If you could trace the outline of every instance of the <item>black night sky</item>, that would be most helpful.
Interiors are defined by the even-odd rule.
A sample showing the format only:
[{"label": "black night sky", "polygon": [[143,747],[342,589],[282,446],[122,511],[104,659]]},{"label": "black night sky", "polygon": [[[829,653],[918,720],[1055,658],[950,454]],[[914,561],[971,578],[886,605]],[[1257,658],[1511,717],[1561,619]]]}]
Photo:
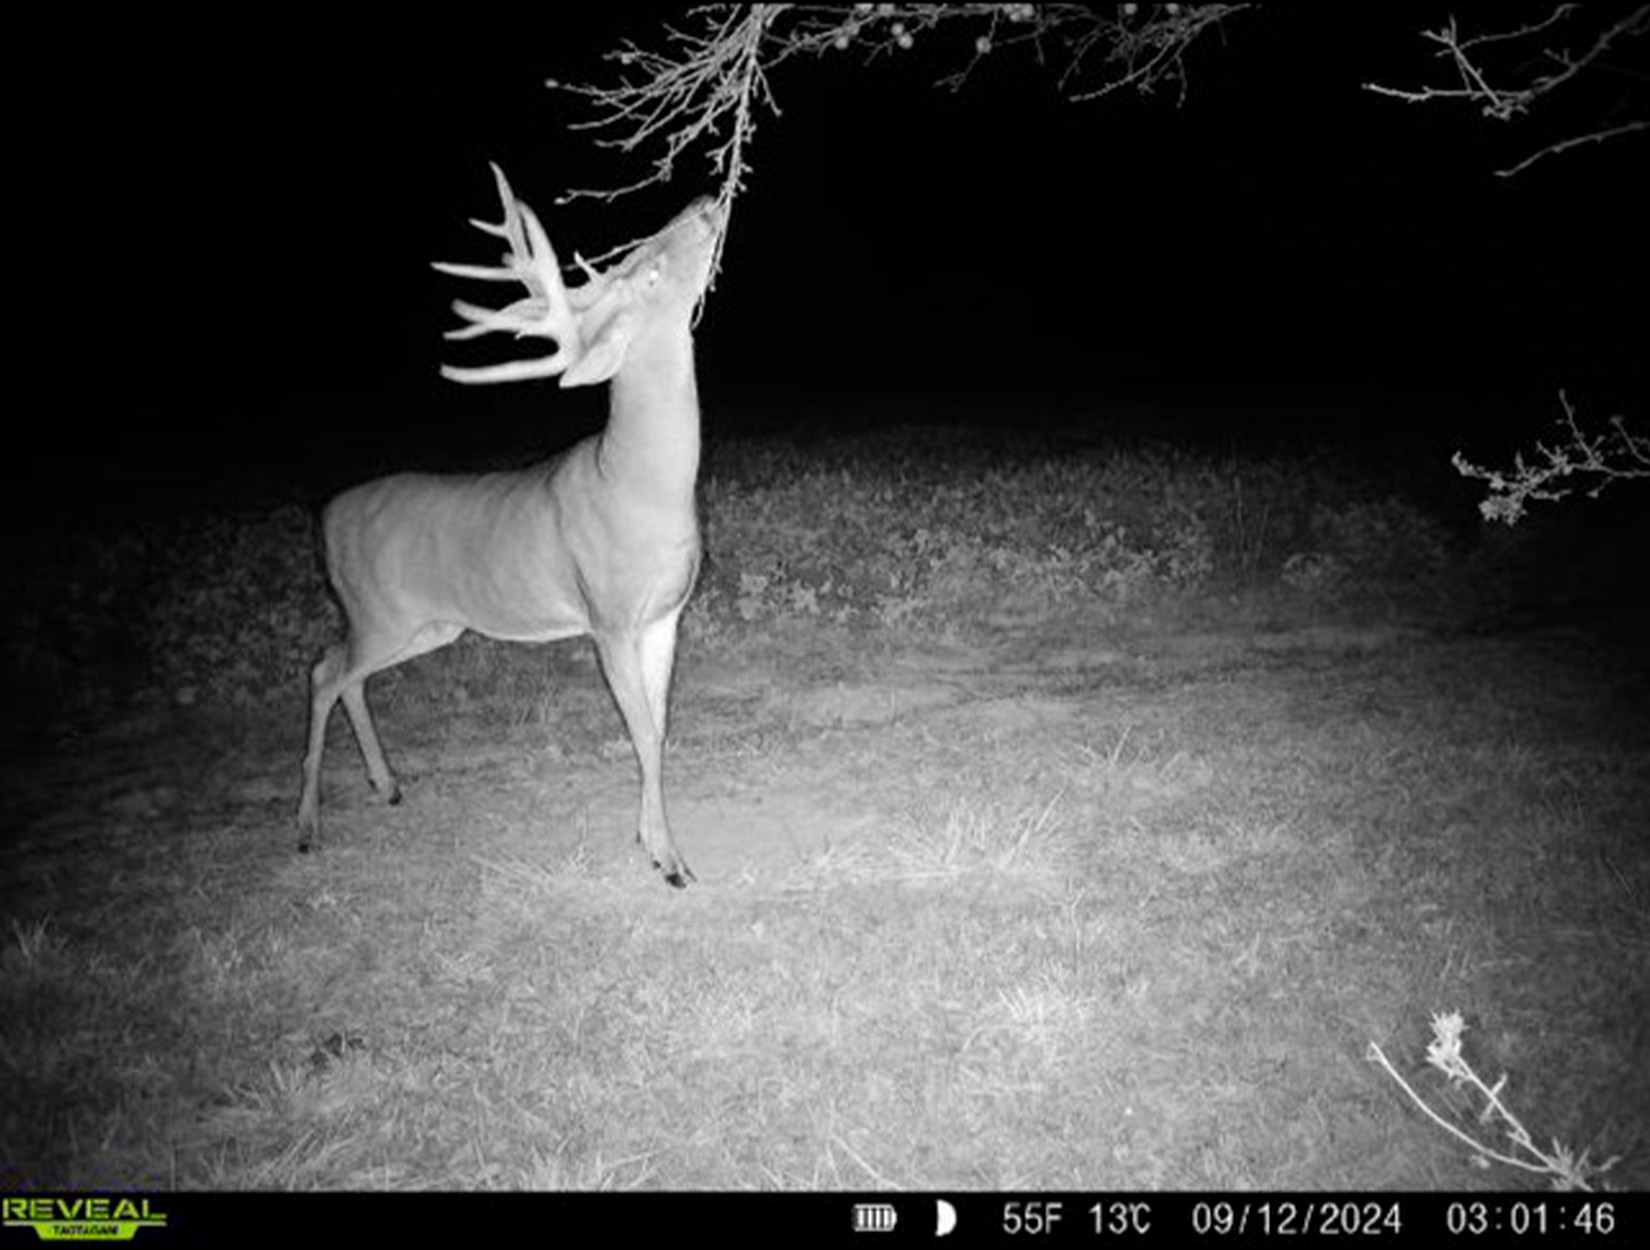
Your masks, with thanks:
[{"label": "black night sky", "polygon": [[[1441,76],[1418,32],[1443,20],[1443,7],[1377,17],[1297,6],[1242,15],[1194,49],[1186,104],[1165,93],[1070,104],[1024,54],[993,57],[958,94],[932,84],[967,54],[963,33],[867,64],[853,54],[786,65],[773,80],[783,115],[763,119],[720,278],[699,331],[707,436],[755,428],[817,432],[850,410],[861,420],[1024,419],[1062,404],[1093,419],[1204,404],[1241,444],[1254,413],[1290,411],[1328,427],[1359,405],[1431,424],[1442,405],[1492,460],[1517,436],[1482,423],[1498,411],[1549,421],[1561,384],[1590,411],[1619,411],[1641,395],[1646,275],[1642,135],[1546,160],[1511,181],[1492,172],[1573,129],[1594,101],[1584,94],[1519,129],[1480,120],[1464,108],[1403,106],[1360,89],[1371,78],[1404,86]],[[487,160],[497,160],[544,218],[565,262],[647,232],[712,183],[702,162],[684,162],[676,183],[620,202],[554,206],[562,190],[631,180],[639,167],[592,146],[582,102],[545,88],[545,78],[598,79],[615,72],[599,58],[623,37],[657,42],[659,10],[542,8],[540,16],[63,18],[12,23],[22,100],[13,110],[14,316],[24,325],[18,373],[33,378],[28,480],[98,473],[110,500],[186,496],[205,483],[284,480],[320,492],[388,467],[464,459],[533,430],[548,451],[599,419],[601,397],[540,384],[478,391],[444,384],[435,373],[453,296],[478,294],[430,269],[432,259],[491,262],[496,247],[463,223],[496,213]]]}]

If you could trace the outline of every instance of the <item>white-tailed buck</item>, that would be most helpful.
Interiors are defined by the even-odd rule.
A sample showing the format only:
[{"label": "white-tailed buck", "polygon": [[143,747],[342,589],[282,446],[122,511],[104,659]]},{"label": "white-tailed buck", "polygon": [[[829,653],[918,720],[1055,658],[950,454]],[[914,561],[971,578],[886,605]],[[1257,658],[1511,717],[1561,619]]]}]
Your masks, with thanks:
[{"label": "white-tailed buck", "polygon": [[473,476],[398,474],[351,489],[329,503],[323,521],[328,573],[347,617],[347,636],[327,650],[312,672],[312,704],[299,819],[302,850],[318,839],[321,758],[330,710],[342,698],[375,789],[389,802],[399,801],[399,787],[384,757],[365,698],[364,682],[374,673],[452,642],[468,628],[498,639],[542,642],[590,634],[641,766],[639,839],[669,883],[680,887],[693,877],[674,843],[662,803],[662,753],[678,620],[696,577],[701,552],[693,497],[701,444],[691,328],[714,262],[722,221],[712,201],[701,200],[604,272],[584,268],[585,282],[569,290],[542,225],[493,166],[505,216],[500,224],[471,221],[510,246],[500,267],[436,264],[458,277],[522,283],[530,295],[497,311],[455,301],[454,309],[471,324],[446,335],[457,340],[496,331],[552,339],[554,354],[473,369],[442,367],[443,376],[460,382],[488,383],[559,375],[562,387],[612,382],[606,429],[533,469]]}]

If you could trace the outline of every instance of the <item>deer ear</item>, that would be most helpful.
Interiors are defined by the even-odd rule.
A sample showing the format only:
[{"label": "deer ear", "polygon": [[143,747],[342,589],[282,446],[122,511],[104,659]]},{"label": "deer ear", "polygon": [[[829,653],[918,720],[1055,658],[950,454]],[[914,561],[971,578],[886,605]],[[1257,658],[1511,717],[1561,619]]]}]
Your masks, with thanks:
[{"label": "deer ear", "polygon": [[626,311],[609,318],[591,342],[587,344],[581,356],[560,375],[560,386],[564,388],[602,383],[613,377],[623,365],[629,348],[637,333],[640,319],[637,313]]}]

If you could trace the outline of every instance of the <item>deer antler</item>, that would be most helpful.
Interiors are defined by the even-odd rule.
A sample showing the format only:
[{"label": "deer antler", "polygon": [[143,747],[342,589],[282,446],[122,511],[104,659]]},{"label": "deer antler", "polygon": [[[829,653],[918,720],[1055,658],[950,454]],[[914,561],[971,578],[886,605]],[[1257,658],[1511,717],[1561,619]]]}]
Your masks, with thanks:
[{"label": "deer antler", "polygon": [[550,376],[563,372],[583,354],[578,319],[561,279],[558,260],[540,221],[528,205],[516,199],[499,165],[492,163],[505,219],[497,224],[471,219],[470,225],[507,241],[510,248],[499,267],[433,262],[433,267],[447,274],[486,281],[520,282],[528,288],[530,296],[497,310],[454,300],[454,311],[473,324],[444,333],[445,339],[470,339],[489,332],[504,331],[553,339],[559,346],[552,356],[475,368],[441,367],[442,376],[458,382],[484,383]]}]

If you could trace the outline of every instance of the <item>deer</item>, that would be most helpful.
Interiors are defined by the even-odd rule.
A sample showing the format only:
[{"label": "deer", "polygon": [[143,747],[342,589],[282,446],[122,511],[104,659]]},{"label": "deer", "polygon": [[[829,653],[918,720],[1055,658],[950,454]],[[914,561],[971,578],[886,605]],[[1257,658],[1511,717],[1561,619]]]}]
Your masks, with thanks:
[{"label": "deer", "polygon": [[301,852],[320,845],[319,791],[326,730],[334,705],[342,700],[374,790],[387,804],[400,802],[401,788],[384,755],[366,699],[365,682],[374,674],[451,643],[467,631],[509,641],[547,642],[588,634],[629,735],[642,779],[636,837],[666,881],[678,889],[694,879],[667,823],[661,770],[679,619],[697,578],[701,549],[695,499],[701,436],[692,332],[717,260],[726,217],[711,198],[700,199],[604,271],[580,262],[585,281],[568,287],[542,222],[492,164],[504,220],[469,224],[509,246],[497,267],[436,262],[435,269],[458,278],[525,285],[529,295],[496,310],[454,300],[453,309],[468,325],[444,332],[447,339],[468,339],[495,332],[553,340],[549,355],[475,367],[441,366],[441,376],[461,384],[488,384],[557,376],[561,387],[610,384],[606,426],[559,455],[529,468],[475,475],[400,473],[350,488],[329,501],[320,520],[328,580],[347,621],[344,636],[326,649],[312,670],[308,740],[297,819]]}]

